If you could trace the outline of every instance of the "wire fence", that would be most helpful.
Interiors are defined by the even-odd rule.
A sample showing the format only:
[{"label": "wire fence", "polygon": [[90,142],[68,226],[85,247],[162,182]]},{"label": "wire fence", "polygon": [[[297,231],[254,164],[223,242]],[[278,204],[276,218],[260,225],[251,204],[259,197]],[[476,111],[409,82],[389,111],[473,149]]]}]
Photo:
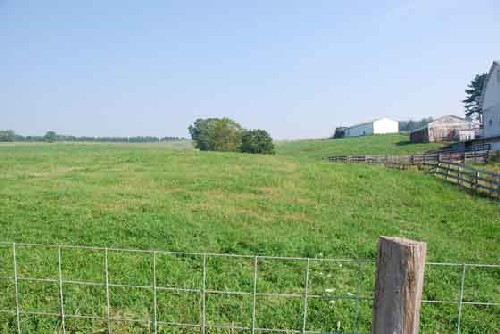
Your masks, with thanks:
[{"label": "wire fence", "polygon": [[[272,256],[174,252],[62,245],[0,243],[0,330],[9,333],[223,333],[370,333],[375,269],[374,261],[322,258],[276,257]],[[496,333],[500,327],[500,265],[441,263],[427,263],[421,326],[423,331],[467,333],[478,328],[486,329],[480,333]]]}]

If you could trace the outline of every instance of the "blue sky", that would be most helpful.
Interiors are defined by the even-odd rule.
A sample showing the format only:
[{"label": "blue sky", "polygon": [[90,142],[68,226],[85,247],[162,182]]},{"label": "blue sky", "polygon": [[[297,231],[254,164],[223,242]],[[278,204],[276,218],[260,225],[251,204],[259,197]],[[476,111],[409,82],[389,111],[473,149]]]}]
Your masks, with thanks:
[{"label": "blue sky", "polygon": [[121,136],[135,135],[188,136],[186,127],[198,117],[231,117],[247,128],[264,128],[278,139],[327,137],[337,125],[346,125],[381,116],[405,119],[463,113],[460,100],[464,98],[464,89],[475,73],[488,71],[492,60],[500,58],[500,0],[458,1],[314,1],[273,0],[233,1],[136,1],[94,0],[80,1],[0,0],[0,129],[12,129],[22,134],[42,134],[48,130],[74,135]]}]

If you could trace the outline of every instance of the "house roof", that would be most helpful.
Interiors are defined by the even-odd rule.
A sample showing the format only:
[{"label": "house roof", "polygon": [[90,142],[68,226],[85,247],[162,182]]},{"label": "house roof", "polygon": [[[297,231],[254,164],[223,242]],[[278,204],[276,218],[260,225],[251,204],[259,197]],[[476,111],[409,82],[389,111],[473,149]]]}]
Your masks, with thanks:
[{"label": "house roof", "polygon": [[494,60],[492,63],[492,64],[486,78],[484,82],[483,88],[481,93],[480,102],[481,108],[483,107],[484,97],[486,90],[486,88],[494,69],[498,66],[500,66],[500,60]]}]

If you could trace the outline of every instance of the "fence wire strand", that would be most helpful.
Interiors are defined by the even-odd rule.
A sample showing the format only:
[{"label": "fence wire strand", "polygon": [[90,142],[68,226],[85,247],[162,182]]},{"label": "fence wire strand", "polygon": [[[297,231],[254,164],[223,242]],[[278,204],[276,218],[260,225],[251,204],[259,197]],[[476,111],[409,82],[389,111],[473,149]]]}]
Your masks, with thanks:
[{"label": "fence wire strand", "polygon": [[308,258],[306,266],[305,283],[304,299],[303,316],[302,332],[305,332],[306,330],[307,314],[308,308],[309,288],[310,265],[310,260]]},{"label": "fence wire strand", "polygon": [[158,331],[157,324],[157,292],[156,271],[156,252],[153,252],[153,318],[154,334],[157,334],[157,329]]},{"label": "fence wire strand", "polygon": [[105,282],[106,302],[106,309],[107,321],[108,333],[111,334],[112,332],[111,324],[110,320],[111,316],[110,315],[111,309],[110,302],[109,281],[109,273],[108,254],[108,250],[106,247],[104,251],[105,253]]},{"label": "fence wire strand", "polygon": [[460,334],[461,332],[461,324],[462,310],[464,291],[465,280],[466,272],[466,268],[468,268],[464,265],[462,270],[461,281],[460,293],[458,305],[458,314],[457,333]]},{"label": "fence wire strand", "polygon": [[18,334],[22,333],[21,332],[20,321],[20,308],[19,297],[18,276],[17,260],[16,251],[16,245],[14,242],[12,245],[13,261],[14,277],[15,291],[16,311],[16,320],[17,330]]},{"label": "fence wire strand", "polygon": [[258,258],[256,255],[254,258],[253,267],[254,271],[253,272],[253,294],[252,309],[251,330],[252,334],[255,333],[256,312],[256,306],[257,286],[258,265]]},{"label": "fence wire strand", "polygon": [[60,300],[59,298],[60,305],[61,319],[61,323],[63,334],[66,334],[65,318],[64,305],[63,281],[62,268],[62,251],[60,246],[59,245],[58,252],[58,268],[59,288]]}]

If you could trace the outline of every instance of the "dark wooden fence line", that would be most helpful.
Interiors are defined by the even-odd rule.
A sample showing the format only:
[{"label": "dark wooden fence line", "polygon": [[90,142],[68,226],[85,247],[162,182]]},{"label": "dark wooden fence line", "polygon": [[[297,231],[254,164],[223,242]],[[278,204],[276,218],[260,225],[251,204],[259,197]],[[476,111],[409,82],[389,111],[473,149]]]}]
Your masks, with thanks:
[{"label": "dark wooden fence line", "polygon": [[424,152],[427,154],[442,153],[446,153],[467,152],[475,152],[490,151],[491,149],[491,144],[487,143],[481,143],[479,144],[475,144],[462,149],[460,149],[449,147],[442,148],[431,150]]},{"label": "dark wooden fence line", "polygon": [[457,152],[415,155],[359,155],[337,156],[328,157],[328,161],[340,163],[355,163],[376,164],[383,165],[390,168],[404,169],[408,169],[413,166],[427,171],[442,179],[456,184],[466,189],[490,196],[494,198],[500,198],[500,173],[493,173],[477,169],[463,164],[466,162],[485,163],[488,158],[488,150],[481,152]]},{"label": "dark wooden fence line", "polygon": [[500,173],[493,173],[476,169],[462,164],[449,162],[447,163],[438,163],[435,167],[430,170],[430,172],[440,178],[458,185],[462,187],[476,192],[485,194],[495,198],[500,198]]},{"label": "dark wooden fence line", "polygon": [[404,164],[410,165],[423,164],[435,164],[441,162],[453,162],[457,163],[462,162],[486,163],[489,155],[489,151],[470,151],[468,152],[456,152],[440,153],[411,155],[354,155],[332,156],[328,157],[327,159],[332,162],[351,163],[360,163],[392,165],[397,164],[401,165]]}]

